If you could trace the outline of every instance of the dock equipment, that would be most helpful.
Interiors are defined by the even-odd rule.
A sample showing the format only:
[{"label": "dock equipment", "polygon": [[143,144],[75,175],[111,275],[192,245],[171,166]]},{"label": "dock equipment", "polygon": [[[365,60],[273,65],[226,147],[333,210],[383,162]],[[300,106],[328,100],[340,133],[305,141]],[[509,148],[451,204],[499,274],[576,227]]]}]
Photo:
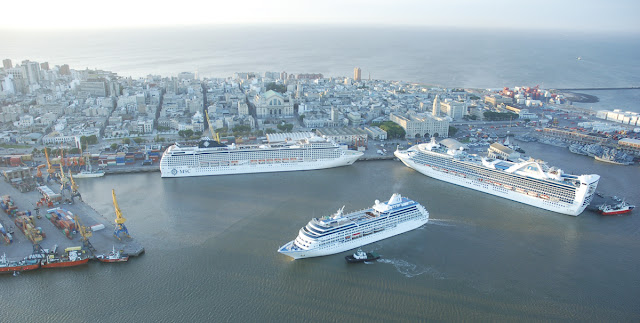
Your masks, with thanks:
[{"label": "dock equipment", "polygon": [[77,197],[78,197],[81,202],[82,200],[82,199],[81,195],[78,190],[78,186],[74,180],[72,174],[70,170],[69,171],[69,175],[71,186],[71,199],[72,203],[74,202],[74,198]]},{"label": "dock equipment", "polygon": [[114,204],[116,216],[115,223],[115,227],[114,236],[119,240],[121,240],[121,236],[126,237],[130,237],[130,236],[126,227],[124,224],[126,220],[123,216],[122,218],[122,213],[118,205],[116,197],[115,191],[116,190],[112,189],[113,204]]},{"label": "dock equipment", "polygon": [[43,240],[44,237],[46,237],[41,228],[35,226],[35,222],[32,216],[24,214],[24,215],[18,215],[14,221],[16,225],[32,243],[38,243]]},{"label": "dock equipment", "polygon": [[11,198],[10,195],[5,195],[0,198],[0,207],[11,217],[13,217],[17,211],[17,208]]},{"label": "dock equipment", "polygon": [[77,229],[75,219],[75,215],[71,212],[67,210],[57,207],[59,208],[55,208],[47,210],[47,216],[50,220],[57,228],[61,229],[64,233],[69,239],[73,239],[73,234],[75,234]]},{"label": "dock equipment", "polygon": [[89,227],[82,225],[76,214],[75,219],[76,227],[82,238],[83,243],[83,247],[88,250],[91,254],[95,255],[96,250],[95,249],[90,242],[88,238],[92,236],[92,231]]},{"label": "dock equipment", "polygon": [[46,148],[44,149],[47,165],[47,170],[48,174],[47,181],[48,182],[53,178],[54,178],[55,171],[53,168],[48,155],[48,149]]}]

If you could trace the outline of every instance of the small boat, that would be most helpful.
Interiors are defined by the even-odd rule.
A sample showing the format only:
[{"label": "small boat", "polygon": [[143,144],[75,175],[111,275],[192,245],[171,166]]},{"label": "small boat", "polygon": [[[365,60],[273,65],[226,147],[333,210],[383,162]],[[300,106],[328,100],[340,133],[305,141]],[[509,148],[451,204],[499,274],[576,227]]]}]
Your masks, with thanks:
[{"label": "small boat", "polygon": [[603,215],[615,215],[628,213],[632,211],[635,207],[634,205],[631,205],[623,201],[618,204],[612,206],[612,205],[603,204],[603,205],[599,207],[600,213]]},{"label": "small boat", "polygon": [[125,253],[121,253],[120,250],[116,251],[114,245],[112,252],[106,255],[105,254],[97,255],[95,258],[101,262],[113,263],[114,262],[124,262],[128,261],[129,257],[129,255]]},{"label": "small boat", "polygon": [[366,253],[359,248],[356,252],[352,255],[345,256],[346,261],[350,263],[356,263],[375,260],[380,258],[380,257],[377,253],[373,252]]}]

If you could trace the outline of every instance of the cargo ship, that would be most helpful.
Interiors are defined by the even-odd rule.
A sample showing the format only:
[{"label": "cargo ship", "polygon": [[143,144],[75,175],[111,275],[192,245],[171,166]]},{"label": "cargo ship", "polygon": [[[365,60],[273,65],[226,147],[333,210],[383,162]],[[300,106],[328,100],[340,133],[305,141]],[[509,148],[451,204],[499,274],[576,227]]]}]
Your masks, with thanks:
[{"label": "cargo ship", "polygon": [[312,136],[301,140],[274,144],[248,145],[226,145],[210,139],[204,139],[196,146],[185,147],[175,144],[166,149],[162,156],[160,163],[161,177],[180,177],[237,174],[272,172],[312,170],[352,165],[364,152],[350,150],[345,146],[339,145],[327,139],[316,136]]},{"label": "cargo ship", "polygon": [[[82,265],[88,263],[89,259],[88,257],[82,255],[82,250],[67,250],[71,248],[67,248],[66,255],[59,257],[52,253],[44,255],[44,256],[41,262],[41,268],[49,268],[68,267]],[[78,246],[73,248],[79,248]]]},{"label": "cargo ship", "polygon": [[500,159],[494,159],[466,153],[462,144],[453,139],[445,139],[437,143],[433,137],[431,142],[413,146],[406,150],[397,150],[393,154],[407,166],[427,176],[443,181],[558,213],[576,216],[582,213],[592,200],[599,181],[600,176],[594,174],[578,176],[564,173],[560,168],[550,167],[542,161],[533,159],[512,161]]},{"label": "cargo ship", "polygon": [[26,271],[33,270],[40,268],[40,261],[36,260],[28,259],[17,261],[11,261],[7,260],[6,256],[4,253],[0,259],[0,274],[5,273],[10,273]]},{"label": "cargo ship", "polygon": [[300,229],[297,238],[287,243],[277,251],[292,258],[297,259],[329,255],[353,249],[415,229],[428,222],[429,214],[425,207],[414,201],[396,193],[386,202],[375,201],[374,205],[370,208],[357,211],[346,214],[343,213],[344,206],[332,215],[319,218],[314,218],[305,226]]}]

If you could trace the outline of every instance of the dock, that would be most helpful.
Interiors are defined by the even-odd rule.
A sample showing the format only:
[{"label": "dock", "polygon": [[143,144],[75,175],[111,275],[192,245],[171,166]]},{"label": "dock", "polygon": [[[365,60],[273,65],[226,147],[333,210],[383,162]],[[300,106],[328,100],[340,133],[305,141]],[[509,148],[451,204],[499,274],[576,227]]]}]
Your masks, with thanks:
[{"label": "dock", "polygon": [[[95,254],[108,254],[114,247],[132,256],[138,256],[144,253],[144,248],[133,238],[124,238],[120,241],[113,235],[115,227],[115,213],[101,215],[88,204],[81,201],[76,196],[74,204],[60,203],[51,207],[38,205],[38,201],[44,196],[37,190],[21,193],[4,180],[0,180],[0,195],[10,195],[13,202],[19,211],[30,211],[36,226],[41,228],[46,237],[38,243],[42,248],[52,250],[56,245],[58,251],[71,247],[83,246],[82,238],[79,232],[70,235],[71,239],[67,237],[63,231],[55,226],[46,216],[47,210],[59,207],[76,215],[83,226],[87,227],[104,225],[104,229],[92,232],[92,236],[88,239],[95,250]],[[0,220],[8,232],[12,231],[13,243],[2,245],[2,251],[9,260],[19,260],[33,253],[34,245],[14,223],[14,219],[4,212],[0,212]],[[46,186],[56,193],[60,193],[60,184],[52,181]],[[89,257],[93,259],[95,255],[87,251]],[[111,192],[107,191],[103,193],[110,196]],[[65,192],[65,196],[69,197],[69,192]]]}]

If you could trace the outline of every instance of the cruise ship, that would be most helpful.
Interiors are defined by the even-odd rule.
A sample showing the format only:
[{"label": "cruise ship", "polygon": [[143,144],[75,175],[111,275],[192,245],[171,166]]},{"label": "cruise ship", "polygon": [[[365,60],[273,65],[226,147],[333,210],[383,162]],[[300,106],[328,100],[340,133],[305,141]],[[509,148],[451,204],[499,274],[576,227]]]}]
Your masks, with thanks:
[{"label": "cruise ship", "polygon": [[333,215],[320,218],[313,218],[305,227],[301,228],[296,239],[279,248],[279,252],[295,259],[305,258],[329,255],[349,250],[415,229],[427,223],[429,214],[425,207],[414,201],[396,193],[386,202],[375,201],[373,207],[347,214],[343,213],[344,206]]},{"label": "cruise ship", "polygon": [[171,146],[163,153],[160,163],[161,177],[179,177],[273,172],[311,170],[329,168],[350,165],[363,155],[363,152],[350,150],[327,139],[315,135],[301,140],[274,144],[248,145],[225,145],[209,139],[201,140],[198,146],[181,147],[177,143]]},{"label": "cruise ship", "polygon": [[394,154],[399,159],[407,166],[414,169],[423,174],[433,178],[540,208],[551,211],[574,216],[580,215],[591,202],[597,186],[600,176],[595,174],[578,176],[563,173],[561,169],[550,167],[542,161],[530,159],[526,160],[520,159],[516,162],[500,159],[494,159],[466,153],[463,145],[453,139],[446,139],[438,143],[432,138],[431,142],[415,145],[406,150],[396,150]]}]

